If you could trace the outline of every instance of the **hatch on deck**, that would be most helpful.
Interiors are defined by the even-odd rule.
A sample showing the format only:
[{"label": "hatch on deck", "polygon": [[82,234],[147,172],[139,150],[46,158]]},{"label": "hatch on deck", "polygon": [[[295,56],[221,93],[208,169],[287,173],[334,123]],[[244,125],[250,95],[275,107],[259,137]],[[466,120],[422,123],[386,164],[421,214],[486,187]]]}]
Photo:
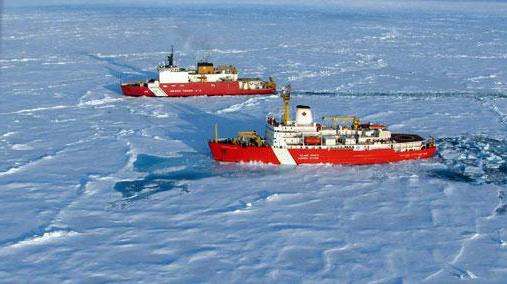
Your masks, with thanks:
[{"label": "hatch on deck", "polygon": [[415,134],[391,134],[391,138],[396,142],[402,143],[405,142],[416,142],[425,140],[420,136]]}]

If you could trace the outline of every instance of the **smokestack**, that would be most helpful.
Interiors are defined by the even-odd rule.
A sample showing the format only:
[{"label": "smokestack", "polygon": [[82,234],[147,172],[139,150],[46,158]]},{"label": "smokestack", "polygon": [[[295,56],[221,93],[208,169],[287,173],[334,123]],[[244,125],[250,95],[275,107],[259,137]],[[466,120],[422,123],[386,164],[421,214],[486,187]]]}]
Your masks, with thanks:
[{"label": "smokestack", "polygon": [[297,125],[312,125],[313,123],[313,117],[311,109],[309,106],[299,105],[296,108],[296,121]]}]

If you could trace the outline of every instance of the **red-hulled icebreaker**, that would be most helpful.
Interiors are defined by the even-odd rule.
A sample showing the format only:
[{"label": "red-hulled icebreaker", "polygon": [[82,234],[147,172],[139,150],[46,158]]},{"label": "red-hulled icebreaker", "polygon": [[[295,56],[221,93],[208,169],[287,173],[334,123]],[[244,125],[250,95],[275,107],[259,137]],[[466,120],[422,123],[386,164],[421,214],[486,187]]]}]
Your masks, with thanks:
[{"label": "red-hulled icebreaker", "polygon": [[[273,116],[268,115],[265,138],[261,138],[254,132],[239,132],[238,137],[231,139],[218,139],[217,126],[215,126],[215,138],[209,141],[209,145],[213,158],[218,161],[231,162],[257,162],[290,165],[324,163],[337,164],[368,164],[398,162],[404,160],[423,159],[431,157],[435,154],[436,150],[434,139],[425,140],[416,134],[392,134],[383,124],[363,124],[355,117],[331,116],[324,116],[323,119],[332,121],[332,125],[322,125],[313,121],[311,107],[298,105],[296,109],[296,120],[290,120],[289,111],[290,87],[281,92],[284,100],[284,111],[282,117],[282,122],[277,122]],[[339,125],[338,121],[344,121],[349,120],[353,123],[349,126]]]},{"label": "red-hulled icebreaker", "polygon": [[239,78],[237,68],[233,66],[224,66],[214,67],[212,63],[206,62],[197,62],[197,69],[187,69],[176,66],[173,61],[174,55],[172,51],[164,63],[158,66],[159,76],[158,80],[153,79],[145,81],[130,82],[122,83],[121,88],[124,95],[129,96],[173,97],[190,96],[195,96],[236,95],[255,95],[272,94],[276,92],[276,83],[272,80],[266,81],[256,78]]}]

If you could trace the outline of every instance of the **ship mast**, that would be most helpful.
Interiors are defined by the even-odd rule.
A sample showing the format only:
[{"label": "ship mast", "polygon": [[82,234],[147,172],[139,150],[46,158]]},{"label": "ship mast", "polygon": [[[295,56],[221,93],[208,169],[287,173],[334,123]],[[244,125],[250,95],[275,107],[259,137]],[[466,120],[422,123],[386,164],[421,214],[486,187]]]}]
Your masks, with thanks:
[{"label": "ship mast", "polygon": [[282,118],[284,125],[288,125],[288,123],[290,119],[290,97],[291,87],[289,83],[287,86],[282,89],[282,93],[281,96],[283,100],[284,105],[283,112],[283,116]]},{"label": "ship mast", "polygon": [[217,122],[214,126],[214,135],[215,133],[214,143],[218,143],[218,125]]},{"label": "ship mast", "polygon": [[174,65],[174,54],[173,45],[171,45],[171,53],[168,57],[167,55],[167,63],[168,67],[173,67]]}]

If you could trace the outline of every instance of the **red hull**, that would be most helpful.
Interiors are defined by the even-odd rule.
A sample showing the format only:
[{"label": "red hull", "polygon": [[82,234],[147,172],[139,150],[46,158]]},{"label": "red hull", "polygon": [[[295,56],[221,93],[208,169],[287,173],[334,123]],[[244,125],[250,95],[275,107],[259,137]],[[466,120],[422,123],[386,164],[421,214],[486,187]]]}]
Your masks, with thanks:
[{"label": "red hull", "polygon": [[208,142],[213,158],[218,161],[231,162],[260,162],[265,163],[280,164],[279,160],[278,160],[271,147],[267,146],[261,147],[242,147],[238,145],[221,143]]},{"label": "red hull", "polygon": [[[164,92],[166,97],[204,96],[236,95],[260,95],[273,94],[276,92],[276,88],[268,89],[240,89],[239,82],[236,81],[232,82],[205,82],[183,83],[159,84],[160,89]],[[141,85],[135,84],[123,84],[121,87],[123,94],[127,96],[144,96],[155,97],[156,95],[146,86],[142,84]],[[159,95],[160,97],[164,96]]]},{"label": "red hull", "polygon": [[[320,163],[341,164],[354,165],[367,164],[388,163],[409,160],[423,159],[432,157],[436,152],[436,147],[432,147],[415,151],[399,152],[389,149],[361,151],[355,151],[348,149],[288,149],[289,153],[297,164],[316,164]],[[276,164],[281,164],[271,147],[243,147],[233,144],[209,142],[209,145],[213,158],[218,161],[231,162],[258,162]]]}]

